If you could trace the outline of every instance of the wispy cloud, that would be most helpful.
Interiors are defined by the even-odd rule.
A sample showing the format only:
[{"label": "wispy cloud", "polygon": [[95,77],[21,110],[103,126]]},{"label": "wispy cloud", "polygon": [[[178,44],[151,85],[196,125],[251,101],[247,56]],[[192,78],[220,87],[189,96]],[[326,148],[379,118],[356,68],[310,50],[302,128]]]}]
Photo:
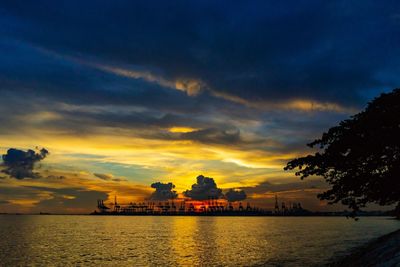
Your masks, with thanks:
[{"label": "wispy cloud", "polygon": [[194,96],[200,93],[205,86],[201,81],[195,79],[185,78],[179,78],[174,80],[170,80],[149,71],[134,70],[133,68],[124,68],[105,65],[104,64],[85,62],[79,60],[80,63],[100,70],[115,74],[117,75],[134,79],[142,79],[148,82],[155,83],[161,86],[185,92],[190,96]]},{"label": "wispy cloud", "polygon": [[196,78],[180,78],[170,79],[156,71],[146,70],[146,67],[141,67],[109,65],[98,62],[92,59],[86,59],[59,53],[40,47],[35,48],[47,54],[83,65],[92,68],[117,75],[122,77],[134,79],[141,79],[147,82],[156,84],[163,87],[184,92],[189,96],[196,96],[203,91],[207,91],[211,96],[256,109],[265,111],[274,110],[288,110],[304,112],[333,112],[349,114],[356,112],[357,108],[353,106],[345,106],[341,104],[333,102],[324,102],[316,100],[296,97],[292,98],[277,100],[272,100],[260,99],[250,100],[231,93],[222,91],[217,88],[213,88],[200,79]]}]

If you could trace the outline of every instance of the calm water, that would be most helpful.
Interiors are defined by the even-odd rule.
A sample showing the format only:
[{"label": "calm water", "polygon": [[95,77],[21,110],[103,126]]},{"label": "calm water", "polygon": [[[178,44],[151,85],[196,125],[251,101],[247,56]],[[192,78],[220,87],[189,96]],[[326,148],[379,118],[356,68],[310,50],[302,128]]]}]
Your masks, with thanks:
[{"label": "calm water", "polygon": [[87,265],[108,266],[187,266],[191,265],[214,266],[252,266],[256,265],[279,266],[300,266],[321,265],[329,261],[331,257],[344,254],[350,248],[361,244],[371,239],[400,228],[400,222],[383,218],[362,218],[357,222],[343,218],[333,218],[311,217],[306,218],[258,217],[122,217],[70,216],[0,216],[0,266],[24,266],[28,265],[45,266]]}]

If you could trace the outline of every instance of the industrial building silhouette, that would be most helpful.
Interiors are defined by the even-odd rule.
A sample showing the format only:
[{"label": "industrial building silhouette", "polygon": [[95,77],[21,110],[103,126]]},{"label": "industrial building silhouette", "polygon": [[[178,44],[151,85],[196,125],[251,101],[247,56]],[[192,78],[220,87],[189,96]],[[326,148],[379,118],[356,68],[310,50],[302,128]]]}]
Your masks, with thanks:
[{"label": "industrial building silhouette", "polygon": [[287,205],[282,201],[280,206],[276,195],[275,197],[275,206],[274,210],[268,210],[259,208],[247,202],[244,206],[242,202],[234,203],[230,202],[224,199],[220,199],[211,197],[204,201],[200,201],[189,199],[183,199],[163,201],[147,201],[135,203],[131,202],[127,204],[118,203],[116,195],[113,203],[104,204],[104,200],[97,200],[97,210],[90,214],[95,215],[191,215],[224,216],[295,216],[306,215],[310,212],[302,208],[301,203],[291,203]]}]

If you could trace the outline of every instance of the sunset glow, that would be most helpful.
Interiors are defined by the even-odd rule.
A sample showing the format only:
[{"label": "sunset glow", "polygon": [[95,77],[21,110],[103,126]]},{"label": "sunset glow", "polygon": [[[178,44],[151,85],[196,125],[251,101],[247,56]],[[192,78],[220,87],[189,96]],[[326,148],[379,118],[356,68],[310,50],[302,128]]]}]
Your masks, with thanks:
[{"label": "sunset glow", "polygon": [[[248,201],[260,207],[273,208],[275,194],[283,201],[298,201],[311,210],[341,210],[342,206],[328,206],[315,197],[328,186],[320,178],[314,177],[302,182],[290,171],[282,170],[289,160],[311,152],[306,144],[319,137],[326,129],[362,109],[372,97],[397,85],[396,67],[398,63],[397,56],[366,49],[364,44],[381,40],[379,51],[398,51],[377,32],[350,32],[340,25],[351,18],[354,27],[365,29],[363,21],[371,16],[348,11],[358,18],[336,16],[342,6],[333,4],[318,11],[300,5],[292,9],[277,6],[272,8],[260,3],[259,9],[245,3],[242,7],[193,3],[184,6],[159,2],[154,10],[141,3],[136,8],[99,4],[95,9],[89,4],[78,8],[69,2],[64,8],[45,0],[46,16],[40,4],[26,3],[23,8],[10,3],[1,8],[0,50],[8,52],[0,54],[0,153],[5,156],[11,148],[22,151],[46,149],[49,153],[45,158],[33,161],[26,169],[6,170],[14,166],[0,165],[0,212],[28,212],[85,213],[93,211],[99,198],[112,203],[114,196],[124,202],[147,201],[154,192],[153,183],[172,184],[179,200],[184,198],[183,192],[191,188],[199,175],[212,178],[222,196],[230,189],[245,190]],[[370,23],[397,33],[397,19],[388,13],[388,19]],[[327,16],[341,29],[325,28],[320,24]],[[365,62],[365,55],[371,56],[370,64]]]}]

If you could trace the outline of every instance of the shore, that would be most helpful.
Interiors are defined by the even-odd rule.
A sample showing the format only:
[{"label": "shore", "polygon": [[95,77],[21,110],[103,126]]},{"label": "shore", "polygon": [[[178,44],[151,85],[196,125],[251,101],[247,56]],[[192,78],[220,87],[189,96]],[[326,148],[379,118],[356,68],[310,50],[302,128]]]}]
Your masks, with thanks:
[{"label": "shore", "polygon": [[400,230],[390,233],[372,241],[361,247],[357,248],[349,255],[333,263],[328,265],[337,267],[344,266],[398,266],[400,265]]}]

